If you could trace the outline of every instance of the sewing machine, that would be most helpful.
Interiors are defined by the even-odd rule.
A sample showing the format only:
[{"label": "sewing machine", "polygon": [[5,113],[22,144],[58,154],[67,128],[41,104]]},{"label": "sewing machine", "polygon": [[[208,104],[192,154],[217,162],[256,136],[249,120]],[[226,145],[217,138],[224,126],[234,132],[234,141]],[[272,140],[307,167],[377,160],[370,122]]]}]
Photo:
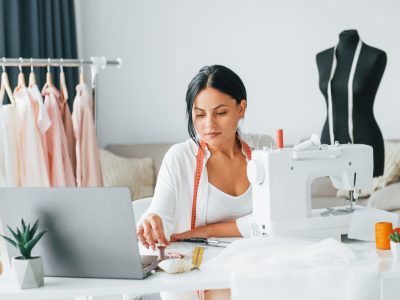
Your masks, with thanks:
[{"label": "sewing machine", "polygon": [[[289,148],[257,150],[252,152],[252,160],[248,163],[247,174],[252,185],[253,207],[252,236],[265,235],[271,236],[280,235],[305,236],[319,238],[333,237],[340,240],[341,236],[347,234],[352,214],[359,207],[354,203],[362,189],[371,189],[373,174],[373,148],[367,145],[355,144],[338,145],[325,145],[308,149]],[[320,209],[311,209],[311,185],[315,178],[329,176],[335,188],[349,191],[350,197],[349,206]]]}]

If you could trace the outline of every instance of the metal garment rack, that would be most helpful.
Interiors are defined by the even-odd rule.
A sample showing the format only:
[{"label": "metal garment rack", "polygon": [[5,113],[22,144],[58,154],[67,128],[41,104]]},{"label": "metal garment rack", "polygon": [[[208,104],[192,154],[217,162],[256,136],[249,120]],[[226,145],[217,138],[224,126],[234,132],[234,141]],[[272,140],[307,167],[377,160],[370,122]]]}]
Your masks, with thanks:
[{"label": "metal garment rack", "polygon": [[[119,68],[122,64],[122,60],[118,58],[114,60],[108,60],[104,57],[92,57],[88,60],[80,59],[57,59],[49,58],[45,59],[31,58],[0,58],[0,66],[5,67],[76,67],[91,66],[91,79],[92,91],[94,110],[93,109],[95,124],[97,125],[98,110],[98,95],[97,91],[98,81],[98,77],[99,71],[107,67],[112,66]],[[96,127],[97,132],[97,126]]]}]

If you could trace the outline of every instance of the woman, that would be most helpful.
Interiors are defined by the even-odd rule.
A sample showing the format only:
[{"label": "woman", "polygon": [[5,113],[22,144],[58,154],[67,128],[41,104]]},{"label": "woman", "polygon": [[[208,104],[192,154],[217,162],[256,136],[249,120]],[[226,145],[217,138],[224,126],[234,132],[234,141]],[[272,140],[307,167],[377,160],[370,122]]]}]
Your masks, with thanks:
[{"label": "woman", "polygon": [[157,243],[168,245],[170,241],[193,237],[237,237],[250,235],[249,215],[252,211],[251,196],[251,187],[246,174],[247,161],[251,158],[251,149],[258,149],[273,144],[273,140],[268,136],[252,135],[239,135],[238,122],[244,118],[247,105],[246,91],[242,80],[232,70],[220,65],[203,67],[189,84],[186,96],[189,140],[172,146],[165,156],[158,177],[153,200],[149,208],[139,222],[137,232],[139,240],[145,247],[154,249]]}]

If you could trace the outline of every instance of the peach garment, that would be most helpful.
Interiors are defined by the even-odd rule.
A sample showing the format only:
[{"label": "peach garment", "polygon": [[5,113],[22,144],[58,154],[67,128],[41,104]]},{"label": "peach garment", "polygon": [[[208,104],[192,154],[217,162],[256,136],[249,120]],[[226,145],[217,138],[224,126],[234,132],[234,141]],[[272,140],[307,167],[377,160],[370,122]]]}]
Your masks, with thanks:
[{"label": "peach garment", "polygon": [[37,85],[35,84],[29,87],[28,86],[28,91],[31,97],[34,114],[41,137],[47,170],[49,175],[50,173],[48,155],[48,151],[46,135],[47,130],[51,127],[51,121],[43,102],[43,98]]},{"label": "peach garment", "polygon": [[60,112],[60,95],[58,90],[53,86],[46,85],[42,90],[42,94],[45,98],[44,103],[52,124],[46,134],[49,158],[50,174],[50,183],[52,187],[72,187],[76,186],[75,181],[74,174],[68,150],[67,140]]},{"label": "peach garment", "polygon": [[77,93],[74,102],[72,118],[76,142],[76,149],[77,167],[76,171],[77,183],[78,187],[102,186],[102,176],[99,158],[93,114],[93,102],[91,92],[85,83],[80,83],[76,88]]},{"label": "peach garment", "polygon": [[7,140],[7,144],[9,148],[6,170],[7,177],[9,178],[8,184],[12,187],[16,187],[21,186],[20,177],[19,149],[17,138],[16,108],[14,104],[7,104],[2,106],[4,121],[7,131],[7,135],[4,136]]},{"label": "peach garment", "polygon": [[37,126],[32,105],[32,100],[26,87],[20,87],[14,94],[16,110],[17,138],[19,148],[20,174],[21,186],[41,186],[47,187],[50,185],[49,178],[40,133]]},{"label": "peach garment", "polygon": [[74,177],[76,174],[76,158],[75,149],[76,145],[72,121],[72,117],[70,109],[68,105],[68,99],[65,94],[64,96],[63,89],[60,89],[60,103],[61,107],[60,111],[66,135],[68,147],[68,151],[70,156],[72,166],[74,174]]}]

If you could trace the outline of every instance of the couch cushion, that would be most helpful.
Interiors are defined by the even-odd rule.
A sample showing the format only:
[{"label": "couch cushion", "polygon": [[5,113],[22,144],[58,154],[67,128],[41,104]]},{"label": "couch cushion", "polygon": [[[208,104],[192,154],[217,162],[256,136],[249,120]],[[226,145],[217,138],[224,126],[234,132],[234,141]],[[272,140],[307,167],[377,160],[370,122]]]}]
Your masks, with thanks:
[{"label": "couch cushion", "polygon": [[368,206],[375,208],[380,209],[391,211],[400,209],[400,181],[389,185],[372,193],[368,201]]},{"label": "couch cushion", "polygon": [[127,158],[116,155],[104,149],[99,149],[99,154],[103,177],[104,186],[109,187],[129,187],[132,195],[132,200],[152,196],[154,192],[154,168],[153,159],[149,157],[141,158]]},{"label": "couch cushion", "polygon": [[140,158],[149,157],[153,158],[154,166],[154,183],[156,182],[156,178],[162,162],[164,156],[167,151],[174,143],[160,143],[158,144],[118,144],[106,145],[105,149],[115,154],[123,157],[134,158]]},{"label": "couch cushion", "polygon": [[394,182],[399,181],[400,177],[400,142],[389,141],[385,141],[385,158],[384,175],[380,176],[375,179],[376,180],[374,188],[376,189],[384,187]]},{"label": "couch cushion", "polygon": [[327,176],[323,177],[319,177],[315,179],[312,183],[311,188],[311,193],[313,197],[335,197],[336,195],[337,190],[333,185],[331,179]]}]

